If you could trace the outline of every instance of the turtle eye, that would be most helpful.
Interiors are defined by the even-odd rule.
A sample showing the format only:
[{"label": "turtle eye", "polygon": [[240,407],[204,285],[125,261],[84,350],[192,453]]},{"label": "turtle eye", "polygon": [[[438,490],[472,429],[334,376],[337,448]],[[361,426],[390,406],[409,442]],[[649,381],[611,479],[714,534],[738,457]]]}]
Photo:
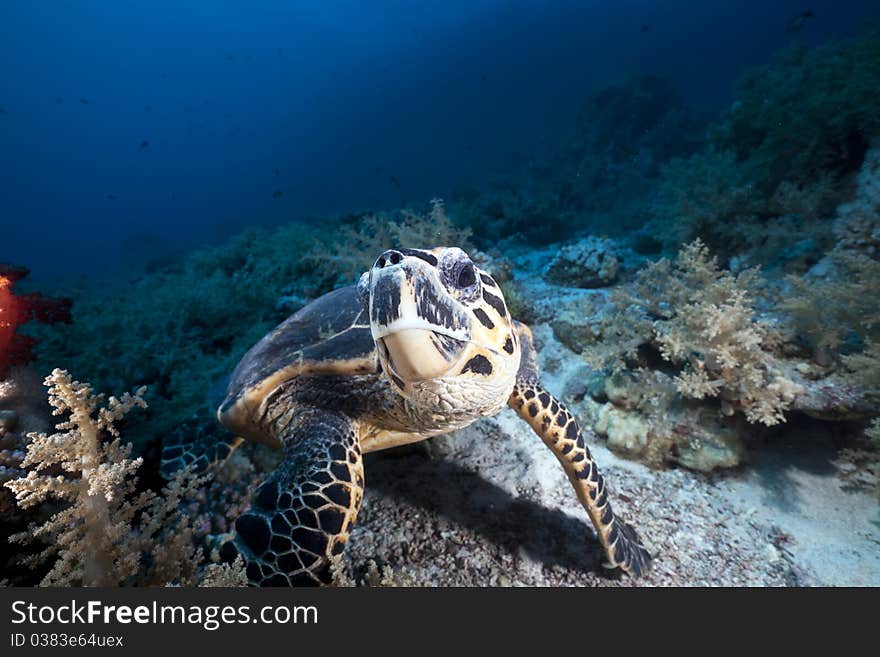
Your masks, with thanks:
[{"label": "turtle eye", "polygon": [[463,289],[471,287],[476,281],[476,273],[473,264],[468,262],[461,268],[457,276],[456,283],[459,288]]}]

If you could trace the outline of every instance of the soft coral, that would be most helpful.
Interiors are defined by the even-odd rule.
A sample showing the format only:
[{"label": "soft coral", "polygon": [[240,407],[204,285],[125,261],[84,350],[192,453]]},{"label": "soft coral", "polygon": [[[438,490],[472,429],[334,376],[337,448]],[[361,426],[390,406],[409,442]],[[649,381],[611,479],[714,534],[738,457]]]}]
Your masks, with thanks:
[{"label": "soft coral", "polygon": [[28,268],[0,264],[0,381],[5,377],[9,366],[27,363],[32,357],[31,351],[36,341],[34,338],[16,333],[19,326],[29,321],[37,321],[45,323],[70,322],[71,300],[64,298],[55,299],[43,297],[38,292],[19,296],[14,293],[13,288],[16,282],[28,275]]}]

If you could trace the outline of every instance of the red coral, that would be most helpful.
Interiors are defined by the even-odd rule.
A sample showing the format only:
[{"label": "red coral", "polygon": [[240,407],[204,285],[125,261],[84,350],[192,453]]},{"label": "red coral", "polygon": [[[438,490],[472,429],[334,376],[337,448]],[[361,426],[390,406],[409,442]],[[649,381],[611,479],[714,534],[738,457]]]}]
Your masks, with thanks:
[{"label": "red coral", "polygon": [[0,381],[5,377],[9,366],[24,364],[32,359],[32,348],[36,342],[34,338],[16,333],[19,326],[29,321],[38,321],[43,323],[70,322],[71,300],[66,298],[46,298],[37,293],[15,296],[13,289],[15,283],[25,277],[29,272],[26,268],[0,264]]}]

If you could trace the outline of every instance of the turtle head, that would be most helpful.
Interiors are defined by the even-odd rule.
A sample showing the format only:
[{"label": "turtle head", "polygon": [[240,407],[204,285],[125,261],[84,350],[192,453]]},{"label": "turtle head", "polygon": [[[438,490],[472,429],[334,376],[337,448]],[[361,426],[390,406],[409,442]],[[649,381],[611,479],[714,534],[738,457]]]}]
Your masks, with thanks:
[{"label": "turtle head", "polygon": [[489,274],[479,269],[465,252],[456,247],[428,249],[391,249],[380,255],[369,272],[362,275],[359,287],[369,313],[371,330],[383,369],[397,391],[417,404],[426,403],[452,404],[459,408],[470,403],[482,407],[505,404],[513,386],[520,359],[520,352],[512,321],[499,287]]}]

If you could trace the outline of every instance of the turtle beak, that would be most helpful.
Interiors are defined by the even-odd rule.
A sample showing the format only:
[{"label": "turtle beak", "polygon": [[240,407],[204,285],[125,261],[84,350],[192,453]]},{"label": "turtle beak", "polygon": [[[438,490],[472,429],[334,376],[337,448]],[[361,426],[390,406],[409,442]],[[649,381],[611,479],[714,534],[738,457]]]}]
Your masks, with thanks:
[{"label": "turtle beak", "polygon": [[[416,382],[438,378],[446,374],[457,361],[458,349],[454,355],[439,348],[437,334],[427,329],[405,329],[385,336],[379,340],[384,350],[388,365],[395,374],[405,381]],[[466,344],[461,342],[462,347]]]},{"label": "turtle beak", "polygon": [[392,373],[406,381],[415,382],[437,378],[447,373],[458,361],[469,339],[469,321],[467,315],[446,292],[439,280],[436,269],[416,258],[401,258],[398,262],[374,267],[372,273],[369,308],[372,335],[380,351],[380,356]]}]

